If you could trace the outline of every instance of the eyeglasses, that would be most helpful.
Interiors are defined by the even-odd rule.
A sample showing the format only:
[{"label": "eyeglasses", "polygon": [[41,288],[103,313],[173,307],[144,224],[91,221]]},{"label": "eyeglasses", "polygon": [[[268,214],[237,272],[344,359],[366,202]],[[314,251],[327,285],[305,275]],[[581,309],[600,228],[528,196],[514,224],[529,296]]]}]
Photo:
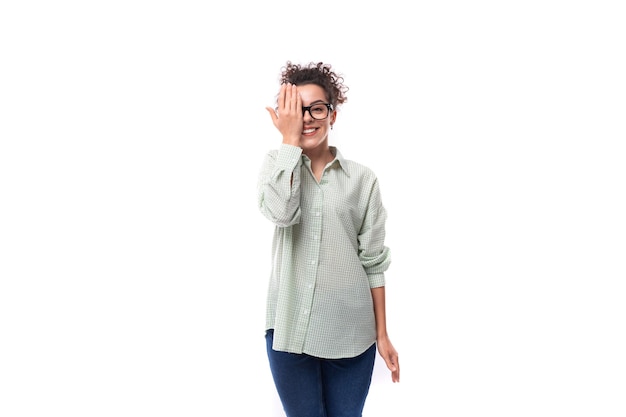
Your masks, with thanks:
[{"label": "eyeglasses", "polygon": [[311,117],[316,120],[322,120],[327,118],[333,109],[333,105],[328,103],[320,103],[305,107],[302,107],[302,111],[303,117],[308,110]]}]

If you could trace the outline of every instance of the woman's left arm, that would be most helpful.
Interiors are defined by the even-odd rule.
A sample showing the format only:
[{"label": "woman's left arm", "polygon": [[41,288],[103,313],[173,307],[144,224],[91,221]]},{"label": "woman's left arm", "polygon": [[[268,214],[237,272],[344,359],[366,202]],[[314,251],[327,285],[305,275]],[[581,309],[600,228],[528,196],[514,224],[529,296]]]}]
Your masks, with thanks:
[{"label": "woman's left arm", "polygon": [[385,286],[372,288],[371,290],[373,301],[376,324],[377,342],[377,346],[379,354],[384,360],[391,373],[392,381],[395,382],[400,382],[400,369],[397,350],[396,351],[391,342],[387,333],[386,320],[385,291]]}]

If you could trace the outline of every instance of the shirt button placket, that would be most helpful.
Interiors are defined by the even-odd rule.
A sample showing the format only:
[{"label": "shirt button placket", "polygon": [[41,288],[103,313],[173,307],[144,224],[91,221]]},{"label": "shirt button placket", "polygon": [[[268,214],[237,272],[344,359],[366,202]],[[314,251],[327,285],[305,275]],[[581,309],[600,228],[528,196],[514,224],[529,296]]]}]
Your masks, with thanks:
[{"label": "shirt button placket", "polygon": [[311,258],[308,262],[310,266],[307,272],[307,282],[306,287],[307,291],[309,308],[305,307],[302,311],[302,317],[307,320],[312,307],[314,290],[319,262],[320,247],[322,228],[322,210],[323,194],[319,187],[314,193],[311,210],[310,237],[310,244],[311,250],[310,254]]}]

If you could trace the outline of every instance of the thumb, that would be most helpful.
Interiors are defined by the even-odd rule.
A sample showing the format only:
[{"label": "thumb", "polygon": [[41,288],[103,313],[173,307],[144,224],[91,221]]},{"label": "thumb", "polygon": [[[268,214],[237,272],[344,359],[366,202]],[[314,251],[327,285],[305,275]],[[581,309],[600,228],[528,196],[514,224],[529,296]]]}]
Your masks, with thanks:
[{"label": "thumb", "polygon": [[273,108],[269,107],[266,107],[266,109],[270,115],[272,119],[273,124],[276,126],[277,126],[278,120],[278,116],[276,112]]},{"label": "thumb", "polygon": [[397,371],[398,367],[398,360],[397,356],[394,352],[390,351],[392,352],[386,352],[385,356],[384,354],[384,359],[389,370],[393,371]]}]

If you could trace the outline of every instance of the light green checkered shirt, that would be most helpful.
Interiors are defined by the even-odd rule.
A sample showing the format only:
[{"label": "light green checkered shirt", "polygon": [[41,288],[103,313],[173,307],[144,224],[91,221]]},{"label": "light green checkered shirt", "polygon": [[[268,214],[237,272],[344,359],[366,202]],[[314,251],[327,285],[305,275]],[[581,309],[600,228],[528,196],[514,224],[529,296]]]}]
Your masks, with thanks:
[{"label": "light green checkered shirt", "polygon": [[329,359],[354,357],[362,353],[376,341],[376,330],[371,288],[385,286],[385,273],[391,261],[389,249],[384,245],[386,212],[382,204],[377,177],[369,168],[343,158],[336,148],[330,147],[336,158],[327,165],[319,183],[313,175],[309,159],[299,147],[282,144],[278,150],[272,150],[266,155],[259,178],[258,201],[260,212],[276,225],[273,240],[271,273],[267,298],[266,329],[274,329],[274,350],[306,354]]}]

